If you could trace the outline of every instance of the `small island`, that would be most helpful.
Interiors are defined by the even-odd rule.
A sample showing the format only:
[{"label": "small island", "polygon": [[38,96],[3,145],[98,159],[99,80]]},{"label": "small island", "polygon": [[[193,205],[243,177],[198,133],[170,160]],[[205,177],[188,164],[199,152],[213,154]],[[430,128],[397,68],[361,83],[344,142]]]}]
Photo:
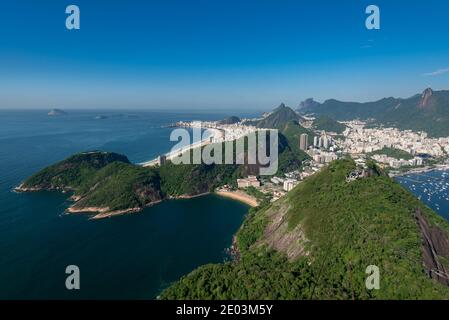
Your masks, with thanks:
[{"label": "small island", "polygon": [[58,116],[67,115],[67,112],[63,111],[65,110],[57,109],[53,109],[48,112],[48,116]]}]

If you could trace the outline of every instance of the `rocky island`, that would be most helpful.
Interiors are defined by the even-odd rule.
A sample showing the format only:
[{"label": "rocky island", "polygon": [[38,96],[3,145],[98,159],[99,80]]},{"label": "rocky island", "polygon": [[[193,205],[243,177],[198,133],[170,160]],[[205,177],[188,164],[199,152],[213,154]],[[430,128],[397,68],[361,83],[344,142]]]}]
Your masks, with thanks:
[{"label": "rocky island", "polygon": [[48,112],[48,116],[58,116],[64,115],[68,114],[64,111],[60,109],[52,109],[52,110]]}]

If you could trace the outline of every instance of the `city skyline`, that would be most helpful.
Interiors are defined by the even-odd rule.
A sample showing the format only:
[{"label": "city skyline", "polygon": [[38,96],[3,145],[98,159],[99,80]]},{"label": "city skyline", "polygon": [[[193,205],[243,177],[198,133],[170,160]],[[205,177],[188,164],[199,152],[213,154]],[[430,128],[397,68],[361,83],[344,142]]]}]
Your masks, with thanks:
[{"label": "city skyline", "polygon": [[198,109],[221,110],[225,109],[268,110],[282,101],[294,108],[304,99],[312,97],[321,102],[332,98],[348,101],[371,101],[391,96],[405,98],[421,92],[428,86],[436,90],[449,89],[449,44],[444,40],[449,30],[445,18],[449,3],[436,0],[423,12],[421,3],[405,1],[375,1],[381,12],[381,30],[367,30],[365,26],[367,1],[350,1],[340,4],[318,1],[313,4],[294,1],[244,1],[211,2],[204,1],[159,3],[151,1],[146,3],[136,1],[103,3],[81,0],[74,2],[81,10],[81,29],[68,31],[65,27],[67,3],[21,1],[0,4],[0,109],[98,108],[123,109]]}]

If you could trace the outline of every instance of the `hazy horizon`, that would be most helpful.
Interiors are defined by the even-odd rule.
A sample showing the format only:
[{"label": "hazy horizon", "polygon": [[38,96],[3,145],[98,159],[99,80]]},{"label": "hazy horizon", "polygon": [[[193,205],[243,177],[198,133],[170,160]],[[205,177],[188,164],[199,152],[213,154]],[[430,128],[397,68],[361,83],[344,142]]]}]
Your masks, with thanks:
[{"label": "hazy horizon", "polygon": [[[0,106],[0,110],[11,111],[15,110],[30,111],[36,110],[37,111],[49,111],[55,109],[60,109],[66,111],[72,110],[77,111],[125,111],[129,112],[136,111],[149,111],[172,112],[205,112],[205,111],[213,113],[226,112],[243,112],[247,111],[254,112],[263,112],[270,111],[277,107],[283,103],[288,107],[295,109],[298,107],[301,102],[309,98],[305,98],[294,105],[290,105],[282,101],[277,104],[270,106],[247,108],[241,109],[246,106],[238,107],[230,107],[222,106],[218,107],[198,106],[186,108],[178,107],[174,106],[167,109],[159,106],[150,107],[150,106],[133,107],[117,106],[90,106],[70,107],[66,108],[62,106],[34,107],[19,107],[11,108]],[[422,90],[413,94],[406,96],[384,96],[371,100],[359,101],[347,99],[348,100],[339,100],[345,102],[353,102],[360,103],[378,101],[382,99],[391,97],[401,99],[405,99],[413,97],[415,95],[420,94],[429,87],[427,87]],[[322,103],[327,100],[336,99],[331,97],[320,101],[312,97],[308,97],[313,99],[317,102]],[[434,91],[449,91],[449,89],[442,89],[430,88]]]}]

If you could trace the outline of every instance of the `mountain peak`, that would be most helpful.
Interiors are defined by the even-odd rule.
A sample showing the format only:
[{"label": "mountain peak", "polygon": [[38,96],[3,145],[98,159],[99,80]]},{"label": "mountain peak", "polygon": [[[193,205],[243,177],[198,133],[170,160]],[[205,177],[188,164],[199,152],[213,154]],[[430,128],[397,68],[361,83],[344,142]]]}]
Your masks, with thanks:
[{"label": "mountain peak", "polygon": [[287,107],[286,106],[285,103],[281,103],[275,110],[283,109]]},{"label": "mountain peak", "polygon": [[313,98],[309,98],[301,102],[298,108],[298,110],[310,108],[313,108],[319,105],[318,101],[317,103]]},{"label": "mountain peak", "polygon": [[425,89],[421,96],[421,98],[419,102],[418,107],[424,109],[429,107],[430,105],[430,99],[433,95],[433,91],[430,87],[426,89]]},{"label": "mountain peak", "polygon": [[425,89],[423,93],[423,95],[429,94],[432,95],[434,91],[433,92],[432,88],[429,87]]},{"label": "mountain peak", "polygon": [[303,118],[298,115],[294,110],[287,106],[283,103],[278,107],[274,110],[266,117],[262,120],[257,123],[258,128],[280,128],[284,126],[287,122],[293,121],[302,122]]}]

